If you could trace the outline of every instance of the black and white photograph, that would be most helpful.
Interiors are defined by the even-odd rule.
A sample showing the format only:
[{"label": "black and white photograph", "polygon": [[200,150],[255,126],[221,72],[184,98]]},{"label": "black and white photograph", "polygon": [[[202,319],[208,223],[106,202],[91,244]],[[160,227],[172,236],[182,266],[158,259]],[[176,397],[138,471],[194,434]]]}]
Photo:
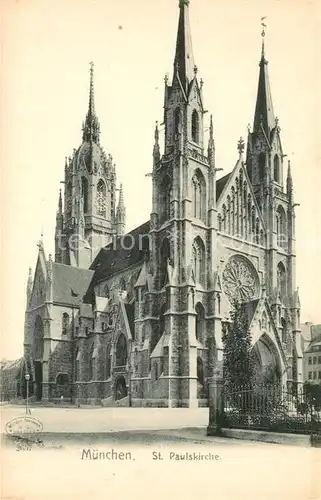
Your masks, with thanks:
[{"label": "black and white photograph", "polygon": [[1,201],[1,417],[2,499],[134,498],[228,500],[321,499],[321,196],[321,5],[318,0],[4,0],[1,6],[1,113],[0,117]]}]

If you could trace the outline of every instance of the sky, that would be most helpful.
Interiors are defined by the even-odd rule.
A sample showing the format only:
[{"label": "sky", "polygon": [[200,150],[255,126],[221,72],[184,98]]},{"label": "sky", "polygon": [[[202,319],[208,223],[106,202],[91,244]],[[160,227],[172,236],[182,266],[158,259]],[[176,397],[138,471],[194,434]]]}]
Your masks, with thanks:
[{"label": "sky", "polygon": [[[116,164],[117,182],[123,184],[127,215],[126,229],[130,230],[149,219],[151,208],[151,179],[144,176],[152,170],[152,152],[155,121],[163,122],[164,75],[172,76],[178,18],[178,0],[3,0],[1,4],[1,84],[0,93],[1,237],[1,357],[12,359],[22,355],[26,285],[29,265],[34,270],[38,252],[37,244],[42,232],[46,255],[54,252],[54,229],[59,191],[64,174],[64,160],[81,144],[81,125],[87,111],[90,61],[95,63],[95,93],[96,109],[101,125],[101,142],[106,152],[111,153]],[[321,230],[320,226],[321,204],[321,111],[320,98],[321,78],[320,3],[316,0],[190,0],[190,11],[194,57],[204,84],[203,91],[207,113],[205,124],[208,128],[210,112],[213,114],[217,166],[224,169],[220,174],[224,175],[232,169],[238,157],[237,142],[240,136],[246,137],[248,124],[253,122],[261,46],[261,17],[266,16],[267,27],[265,40],[274,110],[279,119],[283,149],[292,163],[296,203],[297,267],[297,284],[300,290],[301,320],[321,323]]]}]

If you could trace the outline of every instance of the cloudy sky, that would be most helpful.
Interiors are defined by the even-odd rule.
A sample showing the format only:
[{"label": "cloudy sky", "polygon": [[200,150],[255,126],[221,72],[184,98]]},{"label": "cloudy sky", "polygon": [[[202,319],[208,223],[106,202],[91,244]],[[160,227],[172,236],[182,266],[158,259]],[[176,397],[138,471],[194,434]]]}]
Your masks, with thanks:
[{"label": "cloudy sky", "polygon": [[[164,76],[172,71],[178,16],[178,0],[3,0],[1,8],[1,146],[0,153],[2,181],[1,213],[2,245],[1,255],[2,279],[1,315],[2,357],[13,358],[22,354],[25,290],[29,266],[35,267],[38,241],[43,229],[46,254],[54,251],[53,235],[58,195],[64,173],[64,158],[80,145],[82,120],[85,116],[88,101],[89,61],[95,62],[96,109],[100,120],[103,146],[116,162],[118,182],[123,182],[127,214],[127,230],[131,229],[148,219],[151,207],[151,180],[144,175],[151,171],[154,124],[162,119]],[[261,47],[260,16],[267,16],[266,49],[275,113],[279,118],[284,150],[292,161],[296,200],[301,205],[297,209],[297,283],[300,288],[303,321],[321,322],[320,300],[321,292],[321,237],[320,225],[321,203],[320,101],[321,75],[320,13],[318,0],[191,0],[190,12],[195,60],[204,83],[205,107],[213,114],[218,166],[224,169],[223,175],[232,169],[237,159],[237,141],[241,135],[246,137],[247,124],[253,120]]]}]

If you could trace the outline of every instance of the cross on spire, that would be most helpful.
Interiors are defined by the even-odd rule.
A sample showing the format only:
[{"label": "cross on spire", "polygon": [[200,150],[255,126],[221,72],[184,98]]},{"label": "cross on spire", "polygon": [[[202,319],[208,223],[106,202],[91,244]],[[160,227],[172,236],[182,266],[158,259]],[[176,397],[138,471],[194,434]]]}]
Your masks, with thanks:
[{"label": "cross on spire", "polygon": [[241,136],[238,142],[237,147],[237,148],[240,155],[241,156],[244,151],[245,144],[243,139]]}]

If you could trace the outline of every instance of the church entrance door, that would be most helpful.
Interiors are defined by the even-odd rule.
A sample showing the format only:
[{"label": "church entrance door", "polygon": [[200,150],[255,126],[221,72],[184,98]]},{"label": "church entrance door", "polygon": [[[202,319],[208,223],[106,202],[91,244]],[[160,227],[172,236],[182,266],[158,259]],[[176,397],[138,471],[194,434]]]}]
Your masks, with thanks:
[{"label": "church entrance door", "polygon": [[40,361],[34,361],[35,376],[36,390],[36,397],[39,402],[42,398],[42,383],[43,377],[42,362]]},{"label": "church entrance door", "polygon": [[125,398],[127,395],[127,390],[125,378],[122,376],[121,376],[117,378],[116,383],[115,392],[115,396],[116,400],[119,400]]}]

